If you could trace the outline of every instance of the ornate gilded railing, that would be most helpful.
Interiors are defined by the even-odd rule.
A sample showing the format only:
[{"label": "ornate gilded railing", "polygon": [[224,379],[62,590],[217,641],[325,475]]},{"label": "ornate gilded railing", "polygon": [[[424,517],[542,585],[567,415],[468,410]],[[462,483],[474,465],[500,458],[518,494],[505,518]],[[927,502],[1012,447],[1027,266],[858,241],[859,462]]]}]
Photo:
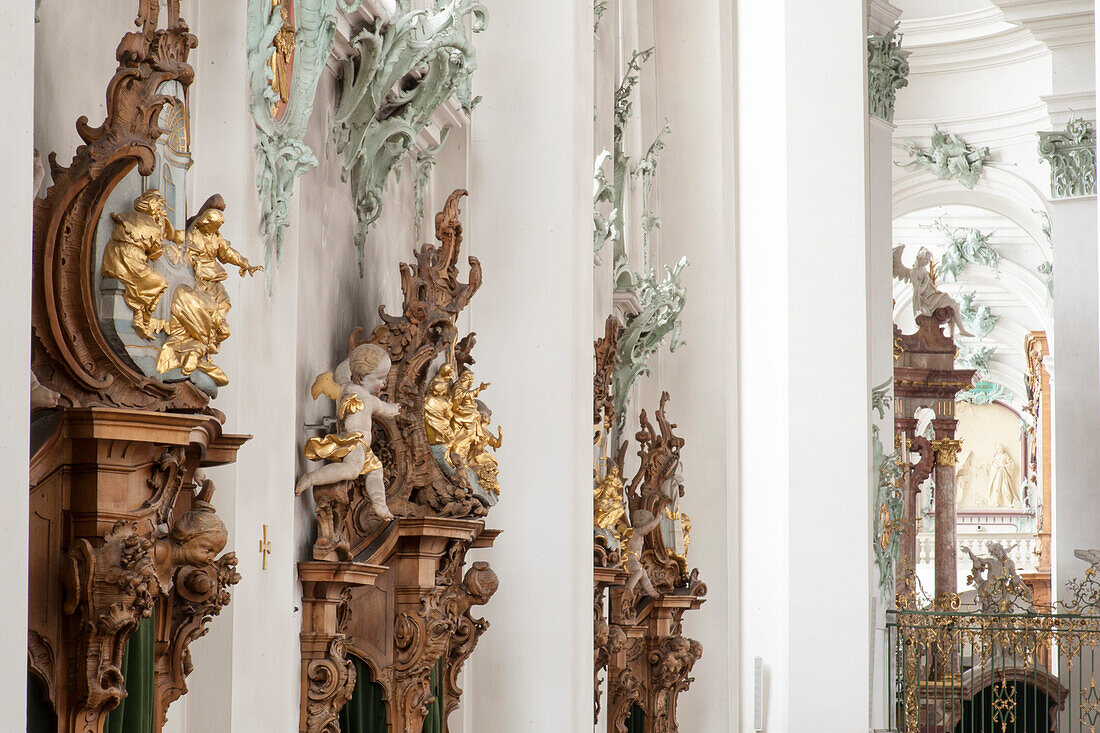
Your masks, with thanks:
[{"label": "ornate gilded railing", "polygon": [[958,596],[948,596],[927,605],[917,602],[915,596],[900,599],[899,610],[887,613],[886,643],[891,652],[889,671],[895,681],[888,707],[889,729],[906,733],[1095,733],[1100,726],[1100,690],[1096,683],[1100,649],[1100,586],[1091,567],[1083,581],[1071,581],[1067,587],[1069,601],[1037,610],[1028,597],[1010,592],[1008,577],[992,579],[972,608],[961,608]]}]

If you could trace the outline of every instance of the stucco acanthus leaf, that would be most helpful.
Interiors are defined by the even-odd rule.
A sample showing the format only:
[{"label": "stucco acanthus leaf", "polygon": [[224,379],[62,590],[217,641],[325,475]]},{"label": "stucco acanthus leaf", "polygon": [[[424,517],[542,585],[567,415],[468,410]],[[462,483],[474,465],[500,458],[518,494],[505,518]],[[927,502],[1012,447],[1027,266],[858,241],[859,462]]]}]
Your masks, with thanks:
[{"label": "stucco acanthus leaf", "polygon": [[604,167],[611,154],[609,150],[605,149],[596,157],[593,176],[594,253],[594,264],[600,265],[599,253],[608,240],[615,239],[617,230],[615,224],[618,209],[612,208],[606,218],[601,210],[601,204],[614,203],[615,197],[613,189],[607,178]]},{"label": "stucco acanthus leaf", "polygon": [[414,145],[421,130],[431,121],[433,113],[452,96],[466,112],[471,112],[479,100],[471,96],[470,81],[476,66],[474,47],[466,32],[465,19],[470,17],[472,33],[482,32],[487,24],[486,7],[475,0],[437,1],[435,9],[405,12],[390,23],[371,22],[352,37],[351,44],[359,56],[342,60],[339,102],[333,121],[332,136],[338,153],[344,156],[342,176],[351,183],[358,224],[354,240],[359,252],[359,264],[361,273],[367,232],[381,214],[383,190],[390,173]]},{"label": "stucco acanthus leaf", "polygon": [[970,347],[964,344],[959,344],[955,363],[963,369],[976,369],[982,378],[989,378],[989,363],[997,347],[993,346],[982,346]]},{"label": "stucco acanthus leaf", "polygon": [[966,328],[978,338],[983,339],[990,333],[999,320],[1001,316],[993,315],[988,305],[975,306],[973,302],[976,296],[976,291],[966,291],[959,294],[960,315]]},{"label": "stucco acanthus leaf", "polygon": [[437,145],[429,147],[417,154],[414,161],[415,211],[415,226],[416,242],[421,243],[422,228],[427,190],[436,161],[436,155],[442,150],[451,128],[443,126],[440,136],[440,141]]},{"label": "stucco acanthus leaf", "polygon": [[660,219],[656,214],[652,205],[651,198],[653,182],[656,175],[659,155],[665,148],[663,136],[670,133],[670,124],[666,118],[665,124],[649,147],[645,155],[633,173],[636,178],[641,178],[643,190],[642,201],[642,222],[643,252],[647,258],[642,267],[649,268],[648,258],[653,230],[660,228]]},{"label": "stucco acanthus leaf", "polygon": [[614,377],[615,413],[620,424],[624,422],[625,408],[632,386],[638,377],[650,373],[649,360],[659,349],[665,339],[669,338],[669,351],[673,352],[683,345],[680,336],[682,325],[679,317],[685,304],[686,292],[680,281],[682,271],[688,264],[687,257],[682,257],[673,267],[665,266],[665,278],[659,281],[656,271],[651,268],[639,275],[635,272],[636,284],[635,291],[641,310],[629,321],[618,342],[617,359]]},{"label": "stucco acanthus leaf", "polygon": [[1001,256],[989,241],[996,231],[984,233],[975,228],[963,228],[946,225],[938,219],[930,228],[946,236],[945,248],[938,265],[938,271],[946,281],[957,281],[960,273],[969,264],[983,265],[989,267],[999,274]]},{"label": "stucco acanthus leaf", "polygon": [[930,139],[930,149],[922,149],[913,139],[895,146],[905,151],[911,158],[910,162],[896,164],[902,167],[918,167],[929,172],[941,180],[956,180],[968,189],[973,189],[978,182],[984,166],[990,163],[991,154],[989,147],[974,148],[961,139],[958,135],[941,131],[935,124]]},{"label": "stucco acanthus leaf", "polygon": [[902,36],[896,33],[900,24],[895,24],[887,34],[872,34],[867,36],[868,58],[868,96],[870,113],[889,122],[893,121],[895,101],[897,90],[908,85],[907,77],[910,69],[908,59],[911,52],[901,49]]},{"label": "stucco acanthus leaf", "polygon": [[1068,122],[1064,131],[1053,131],[1039,132],[1039,142],[1038,151],[1041,159],[1046,161],[1051,167],[1051,194],[1053,198],[1061,198],[1096,195],[1096,133],[1093,123],[1076,116]]},{"label": "stucco acanthus leaf", "polygon": [[[1040,263],[1036,268],[1037,272],[1042,276],[1045,285],[1051,302],[1053,301],[1054,293],[1054,282],[1053,263],[1051,258]],[[1036,210],[1034,212],[1040,219],[1042,232],[1051,250],[1053,250],[1052,231],[1052,225],[1048,212]]]},{"label": "stucco acanthus leaf", "polygon": [[[599,39],[599,27],[603,16],[606,12],[608,8],[608,4],[607,0],[594,0],[593,7],[594,39],[598,41]],[[36,0],[39,2],[42,0]]]},{"label": "stucco acanthus leaf", "polygon": [[274,115],[273,107],[280,95],[271,87],[272,71],[270,63],[273,41],[283,24],[279,6],[267,0],[248,0],[247,69],[252,99],[252,114],[256,130],[255,150],[258,164],[256,183],[261,202],[262,236],[265,246],[265,270],[269,292],[272,286],[276,263],[281,261],[290,200],[295,180],[318,163],[315,153],[302,141],[312,114],[317,86],[335,38],[336,10],[351,12],[359,6],[359,0],[298,0],[293,4],[295,27],[292,81],[287,102],[278,119]]}]

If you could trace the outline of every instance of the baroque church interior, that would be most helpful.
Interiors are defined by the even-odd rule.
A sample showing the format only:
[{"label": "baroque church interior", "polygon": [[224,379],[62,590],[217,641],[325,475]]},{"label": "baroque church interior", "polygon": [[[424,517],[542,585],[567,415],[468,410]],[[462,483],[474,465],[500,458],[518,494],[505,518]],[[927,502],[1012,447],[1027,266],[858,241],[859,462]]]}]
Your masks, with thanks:
[{"label": "baroque church interior", "polygon": [[0,454],[19,500],[0,518],[2,731],[37,733],[787,733],[1094,733],[1100,724],[1100,499],[1100,266],[1096,196],[1096,30],[1093,0],[452,0],[8,0],[0,5],[5,266],[0,270],[5,414]]}]

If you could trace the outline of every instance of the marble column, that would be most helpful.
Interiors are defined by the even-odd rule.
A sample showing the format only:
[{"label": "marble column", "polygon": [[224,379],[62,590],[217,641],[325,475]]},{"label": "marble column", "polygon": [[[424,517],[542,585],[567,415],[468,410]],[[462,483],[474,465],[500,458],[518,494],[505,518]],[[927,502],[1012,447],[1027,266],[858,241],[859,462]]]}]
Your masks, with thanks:
[{"label": "marble column", "polygon": [[[762,657],[765,677],[763,716],[768,731],[829,730],[867,730],[870,726],[871,575],[873,567],[868,473],[871,465],[870,288],[865,8],[863,1],[739,0],[736,5],[737,93],[736,130],[738,366],[738,399],[739,469],[731,502],[738,516],[731,564],[738,576],[730,595],[739,603],[740,730],[754,730],[754,657]],[[828,660],[829,674],[821,675],[821,660]]]},{"label": "marble column", "polygon": [[593,3],[581,0],[563,3],[494,3],[490,29],[476,38],[479,70],[473,78],[474,92],[484,98],[472,115],[465,239],[484,268],[484,283],[468,309],[477,338],[478,378],[492,383],[493,422],[503,426],[506,439],[499,455],[502,496],[489,521],[503,531],[492,550],[471,552],[470,558],[490,561],[501,586],[482,614],[493,623],[466,665],[461,717],[468,732],[491,733],[536,730],[577,733],[592,731],[592,408],[593,262],[592,257]]},{"label": "marble column", "polygon": [[957,594],[957,552],[956,499],[956,464],[961,442],[955,438],[956,420],[934,420],[935,438],[931,443],[935,454],[934,476],[935,533],[934,598],[939,599],[948,594]]},{"label": "marble column", "polygon": [[33,180],[32,175],[34,92],[34,2],[8,2],[0,5],[0,89],[4,90],[4,114],[0,116],[0,164],[5,172],[0,188],[0,219],[4,224],[4,266],[0,270],[0,291],[5,317],[0,320],[0,337],[5,345],[0,360],[0,371],[5,385],[0,395],[3,414],[8,415],[0,435],[0,460],[5,468],[6,495],[3,517],[0,521],[0,575],[4,583],[4,621],[0,628],[0,709],[4,710],[4,728],[15,731],[25,730],[27,660],[28,516],[29,389],[30,371],[30,307]]}]

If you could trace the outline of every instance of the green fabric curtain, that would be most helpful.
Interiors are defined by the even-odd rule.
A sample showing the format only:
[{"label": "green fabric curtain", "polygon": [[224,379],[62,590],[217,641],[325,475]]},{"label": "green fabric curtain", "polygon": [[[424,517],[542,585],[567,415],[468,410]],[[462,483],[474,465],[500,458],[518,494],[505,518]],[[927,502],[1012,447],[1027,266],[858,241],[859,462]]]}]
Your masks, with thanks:
[{"label": "green fabric curtain", "polygon": [[154,676],[155,638],[154,621],[152,617],[143,619],[127,643],[120,668],[126,684],[127,696],[108,715],[104,729],[105,733],[151,733],[153,729]]},{"label": "green fabric curtain", "polygon": [[645,712],[636,704],[632,704],[630,714],[627,720],[627,729],[628,733],[643,733],[645,724]]},{"label": "green fabric curtain", "polygon": [[430,688],[435,700],[429,707],[428,714],[424,720],[423,733],[443,733],[444,727],[443,692],[442,678],[443,674],[443,661],[441,658],[432,671],[430,677]]},{"label": "green fabric curtain", "polygon": [[27,733],[55,733],[58,729],[58,721],[52,706],[46,698],[44,689],[38,678],[28,672],[27,715]]},{"label": "green fabric curtain", "polygon": [[354,664],[357,676],[355,688],[351,698],[340,713],[340,733],[386,733],[387,721],[382,687],[372,679],[369,667],[360,659],[352,655],[350,658]]}]

